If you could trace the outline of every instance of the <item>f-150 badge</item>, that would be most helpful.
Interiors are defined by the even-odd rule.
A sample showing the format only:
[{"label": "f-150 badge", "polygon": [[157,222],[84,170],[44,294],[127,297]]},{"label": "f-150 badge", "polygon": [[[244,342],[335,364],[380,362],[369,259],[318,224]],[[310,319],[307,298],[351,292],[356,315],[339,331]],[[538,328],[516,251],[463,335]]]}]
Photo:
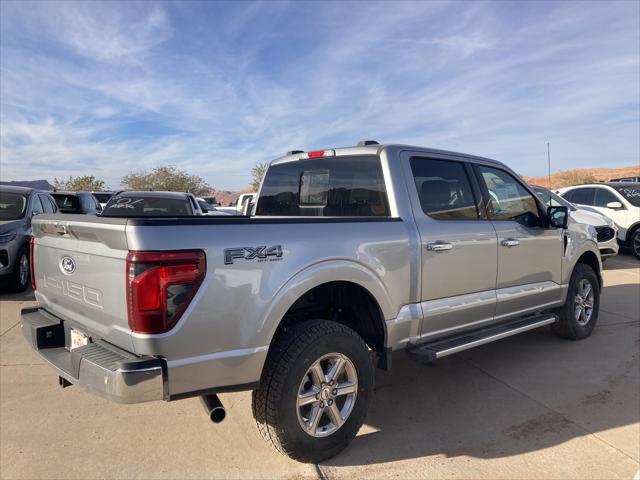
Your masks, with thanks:
[{"label": "f-150 badge", "polygon": [[224,250],[224,264],[227,265],[233,264],[236,259],[251,260],[257,260],[258,262],[271,261],[277,261],[281,259],[283,255],[283,253],[281,245],[275,245],[270,247],[265,246],[229,248]]}]

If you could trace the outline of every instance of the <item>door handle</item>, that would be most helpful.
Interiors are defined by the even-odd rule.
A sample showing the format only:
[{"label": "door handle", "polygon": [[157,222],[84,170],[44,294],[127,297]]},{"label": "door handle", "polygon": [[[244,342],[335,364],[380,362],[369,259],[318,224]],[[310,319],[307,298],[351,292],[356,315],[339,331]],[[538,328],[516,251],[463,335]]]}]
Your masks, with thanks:
[{"label": "door handle", "polygon": [[509,238],[501,241],[501,245],[505,247],[512,247],[520,245],[520,241],[516,239],[510,238]]},{"label": "door handle", "polygon": [[439,242],[431,242],[426,245],[427,250],[432,251],[444,251],[451,250],[454,246],[450,243],[437,241]]}]

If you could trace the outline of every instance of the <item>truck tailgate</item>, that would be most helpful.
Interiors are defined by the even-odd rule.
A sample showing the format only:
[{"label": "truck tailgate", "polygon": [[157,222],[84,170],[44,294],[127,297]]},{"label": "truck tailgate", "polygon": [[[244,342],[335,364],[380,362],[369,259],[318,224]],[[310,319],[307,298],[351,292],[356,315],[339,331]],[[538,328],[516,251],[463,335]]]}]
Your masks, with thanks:
[{"label": "truck tailgate", "polygon": [[127,220],[119,218],[109,219],[86,215],[42,215],[33,221],[34,249],[34,273],[36,284],[36,296],[41,305],[49,312],[62,318],[88,335],[100,338],[129,351],[133,350],[127,314],[126,293],[126,258],[128,251],[125,229]]}]

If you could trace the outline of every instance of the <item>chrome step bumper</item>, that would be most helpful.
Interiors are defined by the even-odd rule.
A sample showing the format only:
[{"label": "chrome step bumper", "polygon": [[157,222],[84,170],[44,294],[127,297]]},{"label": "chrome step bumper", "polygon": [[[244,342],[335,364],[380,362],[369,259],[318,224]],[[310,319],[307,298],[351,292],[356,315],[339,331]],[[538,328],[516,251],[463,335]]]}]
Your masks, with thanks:
[{"label": "chrome step bumper", "polygon": [[80,387],[89,392],[119,403],[138,403],[164,399],[163,376],[163,368],[161,360],[154,357],[139,357],[99,340],[69,351],[63,320],[39,308],[22,309],[21,318],[21,327],[24,335],[32,348],[66,381]]}]

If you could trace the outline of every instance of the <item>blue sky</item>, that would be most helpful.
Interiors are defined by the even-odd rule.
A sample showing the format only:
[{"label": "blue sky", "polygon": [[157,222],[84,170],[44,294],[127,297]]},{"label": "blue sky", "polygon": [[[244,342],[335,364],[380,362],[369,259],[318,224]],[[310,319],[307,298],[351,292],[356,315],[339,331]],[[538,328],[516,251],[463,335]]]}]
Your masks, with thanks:
[{"label": "blue sky", "polygon": [[634,166],[640,162],[640,2],[378,2],[124,2],[0,2],[0,163],[2,180],[62,177],[93,173],[115,188],[124,174],[168,163],[202,176],[216,188],[233,189],[247,187],[251,165],[277,157],[288,150],[351,145],[362,139],[423,145],[492,157],[506,162],[522,175],[546,174],[546,141],[551,142],[553,168]]}]

